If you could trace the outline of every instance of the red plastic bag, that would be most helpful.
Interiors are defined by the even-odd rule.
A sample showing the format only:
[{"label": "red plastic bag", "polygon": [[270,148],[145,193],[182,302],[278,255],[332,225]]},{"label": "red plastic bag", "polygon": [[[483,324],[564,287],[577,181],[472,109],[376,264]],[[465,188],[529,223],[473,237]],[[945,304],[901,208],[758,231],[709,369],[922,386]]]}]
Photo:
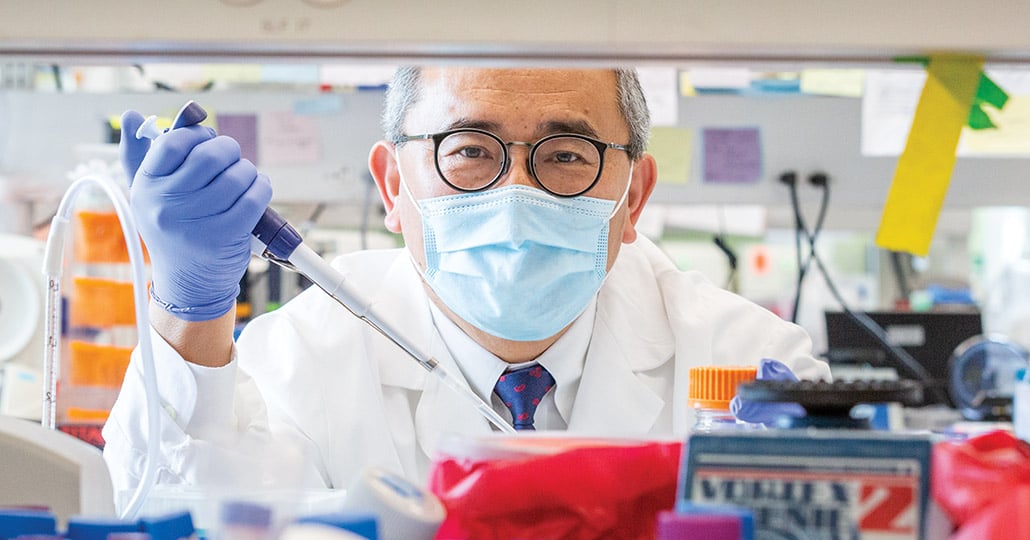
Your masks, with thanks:
[{"label": "red plastic bag", "polygon": [[506,439],[515,448],[547,442],[560,446],[556,452],[547,454],[513,451],[490,456],[444,455],[435,460],[429,479],[429,488],[446,506],[448,514],[436,537],[443,539],[598,539],[654,539],[657,513],[674,507],[682,443],[676,442],[574,442],[570,444],[564,439],[520,438]]},{"label": "red plastic bag", "polygon": [[931,479],[933,497],[959,528],[951,540],[978,540],[1030,538],[1030,445],[1007,432],[996,431],[961,442],[940,443],[934,447]]}]

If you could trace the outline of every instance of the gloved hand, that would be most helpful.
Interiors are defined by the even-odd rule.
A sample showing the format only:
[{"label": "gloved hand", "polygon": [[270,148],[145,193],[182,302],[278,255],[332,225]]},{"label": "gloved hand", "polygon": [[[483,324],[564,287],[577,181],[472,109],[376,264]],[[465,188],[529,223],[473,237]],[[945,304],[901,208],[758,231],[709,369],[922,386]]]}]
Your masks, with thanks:
[{"label": "gloved hand", "polygon": [[179,318],[189,321],[203,321],[217,318],[231,309],[239,292],[239,282],[248,265],[250,256],[250,234],[271,199],[271,186],[267,177],[258,173],[253,163],[241,158],[239,143],[229,137],[218,136],[209,128],[197,125],[171,130],[153,141],[136,138],[135,134],[144,119],[137,111],[128,111],[122,115],[120,157],[130,184],[130,204],[141,235],[151,257],[153,280],[151,292],[154,301]]},{"label": "gloved hand", "polygon": [[[797,417],[804,416],[805,412],[801,406],[795,403],[756,402],[744,400],[736,395],[730,402],[730,412],[739,420],[752,423],[774,424],[777,418],[783,415],[788,415]],[[758,367],[756,376],[756,380],[783,380],[798,381],[798,379],[788,366],[776,360],[770,359],[762,359]]]}]

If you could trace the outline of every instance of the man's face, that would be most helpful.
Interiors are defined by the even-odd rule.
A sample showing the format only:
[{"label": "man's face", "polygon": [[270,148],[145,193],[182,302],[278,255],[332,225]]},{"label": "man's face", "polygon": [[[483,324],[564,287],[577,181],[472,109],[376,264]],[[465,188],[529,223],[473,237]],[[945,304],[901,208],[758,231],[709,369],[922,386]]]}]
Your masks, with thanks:
[{"label": "man's face", "polygon": [[[533,142],[557,132],[568,132],[568,126],[579,126],[576,130],[602,141],[627,144],[629,131],[618,109],[615,73],[609,70],[503,70],[438,68],[422,70],[421,98],[410,110],[405,120],[404,131],[407,135],[433,133],[471,125],[489,130],[505,141]],[[414,197],[420,199],[456,194],[440,179],[434,164],[432,141],[412,141],[395,148],[394,175],[397,168]],[[411,199],[398,190],[392,201],[387,201],[387,226],[394,232],[401,232],[416,263],[425,269],[421,218]],[[606,153],[601,179],[585,196],[619,201],[630,180],[631,161],[624,151],[608,149]],[[643,201],[639,188],[635,188],[610,221],[608,268],[612,265],[622,242],[634,240],[633,223]],[[528,147],[510,147],[511,169],[493,188],[516,184],[540,188],[527,169]]]}]

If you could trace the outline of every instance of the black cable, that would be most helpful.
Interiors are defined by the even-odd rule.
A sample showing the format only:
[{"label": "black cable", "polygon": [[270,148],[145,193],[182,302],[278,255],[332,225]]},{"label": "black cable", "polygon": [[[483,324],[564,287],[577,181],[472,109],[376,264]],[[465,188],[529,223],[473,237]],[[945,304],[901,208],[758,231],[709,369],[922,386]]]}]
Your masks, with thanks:
[{"label": "black cable", "polygon": [[801,287],[804,279],[802,253],[802,235],[807,233],[807,227],[804,222],[804,219],[800,211],[800,207],[797,194],[797,174],[793,171],[789,171],[782,174],[779,179],[781,183],[787,185],[789,190],[792,209],[794,215],[795,239],[795,251],[798,274],[790,321],[796,323],[797,321],[798,309],[800,302]]},{"label": "black cable", "polygon": [[55,88],[57,92],[63,92],[63,84],[61,78],[61,73],[59,65],[55,64],[51,64],[51,72],[53,76],[55,84]]},{"label": "black cable", "polygon": [[828,177],[823,173],[815,173],[809,176],[809,183],[822,189],[822,197],[815,226],[810,235],[809,242],[810,249],[808,258],[806,259],[802,268],[806,275],[812,261],[812,254],[814,251],[814,246],[823,227],[827,213],[830,195]]},{"label": "black cable", "polygon": [[896,367],[904,368],[942,403],[949,403],[944,391],[932,384],[933,378],[927,370],[904,349],[890,342],[884,329],[865,313],[852,311],[835,286],[819,255],[814,253],[812,257],[820,271],[828,288],[846,315],[878,342],[888,354],[888,358],[893,358]]},{"label": "black cable", "polygon": [[717,208],[717,233],[713,236],[713,241],[726,257],[730,270],[725,283],[724,288],[736,293],[739,292],[738,271],[738,258],[734,251],[725,240],[726,230],[724,207],[720,205]]},{"label": "black cable", "polygon": [[890,254],[893,272],[897,281],[899,289],[899,293],[901,297],[906,299],[910,297],[911,291],[909,284],[902,265],[902,252],[891,251]]},{"label": "black cable", "polygon": [[[797,322],[803,284],[805,278],[811,265],[815,251],[815,243],[824,225],[829,203],[829,184],[827,176],[823,173],[815,173],[809,176],[809,183],[822,188],[822,196],[815,225],[813,229],[809,231],[801,210],[797,193],[796,176],[791,172],[791,178],[786,180],[781,177],[781,181],[789,185],[792,206],[795,217],[795,237],[798,272],[795,294],[793,301],[791,322]],[[808,248],[808,254],[805,258],[802,253],[802,236]]]},{"label": "black cable", "polygon": [[736,254],[725,241],[723,233],[719,232],[713,239],[715,244],[724,254],[727,258],[730,270],[725,287],[734,292],[737,292],[736,284],[738,268],[738,259]]},{"label": "black cable", "polygon": [[[795,182],[791,183],[786,181],[791,189],[792,203],[795,210],[795,218],[802,234],[806,236],[809,249],[808,263],[814,261],[831,293],[846,315],[881,345],[896,366],[906,371],[917,380],[942,403],[948,403],[947,397],[941,389],[932,384],[933,378],[927,370],[904,349],[890,342],[884,329],[864,313],[852,310],[838,290],[816,249],[815,239],[823,224],[829,199],[829,182],[825,175],[819,173],[810,177],[810,182],[824,189],[823,198],[815,230],[809,232],[804,225],[804,220],[800,213],[797,199]],[[796,298],[795,313],[800,295],[801,266],[799,268],[799,287]]]},{"label": "black cable", "polygon": [[298,232],[303,236],[312,230],[315,226],[322,213],[326,210],[327,204],[323,202],[318,202],[308,218],[304,220],[298,228]]}]

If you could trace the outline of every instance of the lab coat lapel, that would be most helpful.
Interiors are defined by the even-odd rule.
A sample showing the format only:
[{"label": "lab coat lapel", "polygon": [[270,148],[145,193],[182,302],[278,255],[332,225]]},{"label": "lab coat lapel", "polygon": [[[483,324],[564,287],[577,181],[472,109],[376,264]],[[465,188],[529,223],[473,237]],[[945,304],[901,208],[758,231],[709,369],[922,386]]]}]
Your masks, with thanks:
[{"label": "lab coat lapel", "polygon": [[[397,250],[394,261],[388,266],[385,274],[367,277],[373,281],[381,284],[374,294],[374,303],[368,307],[375,315],[403,333],[408,342],[429,354],[433,354],[431,347],[436,334],[421,281],[408,256],[403,250]],[[421,393],[428,378],[428,372],[399,347],[377,332],[370,331],[365,334],[368,357],[377,368],[382,392],[402,396],[411,393]],[[402,400],[383,404],[384,421],[397,427],[391,431],[392,446],[401,463],[401,467],[410,474],[425,475],[425,460],[419,458],[421,451],[414,428],[415,420],[410,409]],[[368,265],[368,269],[383,268],[379,265]]]},{"label": "lab coat lapel", "polygon": [[675,341],[653,271],[636,246],[625,244],[598,297],[598,306],[591,339],[578,392],[568,425],[570,431],[624,435],[645,434],[652,429],[666,405],[661,393],[646,383],[640,373],[659,368],[674,359]]},{"label": "lab coat lapel", "polygon": [[582,377],[568,427],[570,431],[616,435],[635,435],[649,432],[665,405],[665,401],[641,380],[633,369],[629,360],[605,322],[599,318],[595,323],[594,332],[588,352]]},{"label": "lab coat lapel", "polygon": [[[491,433],[489,425],[465,399],[443,384],[392,343],[376,335],[372,353],[379,361],[381,381],[384,386],[393,386],[422,391],[415,410],[414,423],[417,444],[427,458],[432,459],[440,437],[443,433],[455,433],[461,435],[475,435]],[[438,360],[441,366],[467,386],[463,376],[444,345],[433,323],[427,297],[420,278],[408,257],[401,255],[391,266],[384,283],[389,285],[381,293],[372,309],[385,320],[396,321],[398,327],[404,330],[411,343]]]},{"label": "lab coat lapel", "polygon": [[[490,425],[466,399],[453,390],[447,387],[435,376],[429,376],[415,412],[415,427],[418,443],[422,451],[428,459],[432,460],[435,456],[442,435],[451,434],[463,437],[472,437],[486,435],[492,432]],[[441,342],[437,340],[434,350],[434,355],[445,369],[456,376],[462,386],[469,386]]]},{"label": "lab coat lapel", "polygon": [[[413,345],[431,354],[430,347],[436,335],[431,316],[427,298],[418,275],[406,253],[402,249],[389,268],[374,302],[369,308],[374,314],[404,333],[405,338]],[[381,381],[384,386],[394,386],[418,391],[424,387],[427,372],[399,347],[384,337],[373,332],[369,348],[372,358],[378,359]]]}]

